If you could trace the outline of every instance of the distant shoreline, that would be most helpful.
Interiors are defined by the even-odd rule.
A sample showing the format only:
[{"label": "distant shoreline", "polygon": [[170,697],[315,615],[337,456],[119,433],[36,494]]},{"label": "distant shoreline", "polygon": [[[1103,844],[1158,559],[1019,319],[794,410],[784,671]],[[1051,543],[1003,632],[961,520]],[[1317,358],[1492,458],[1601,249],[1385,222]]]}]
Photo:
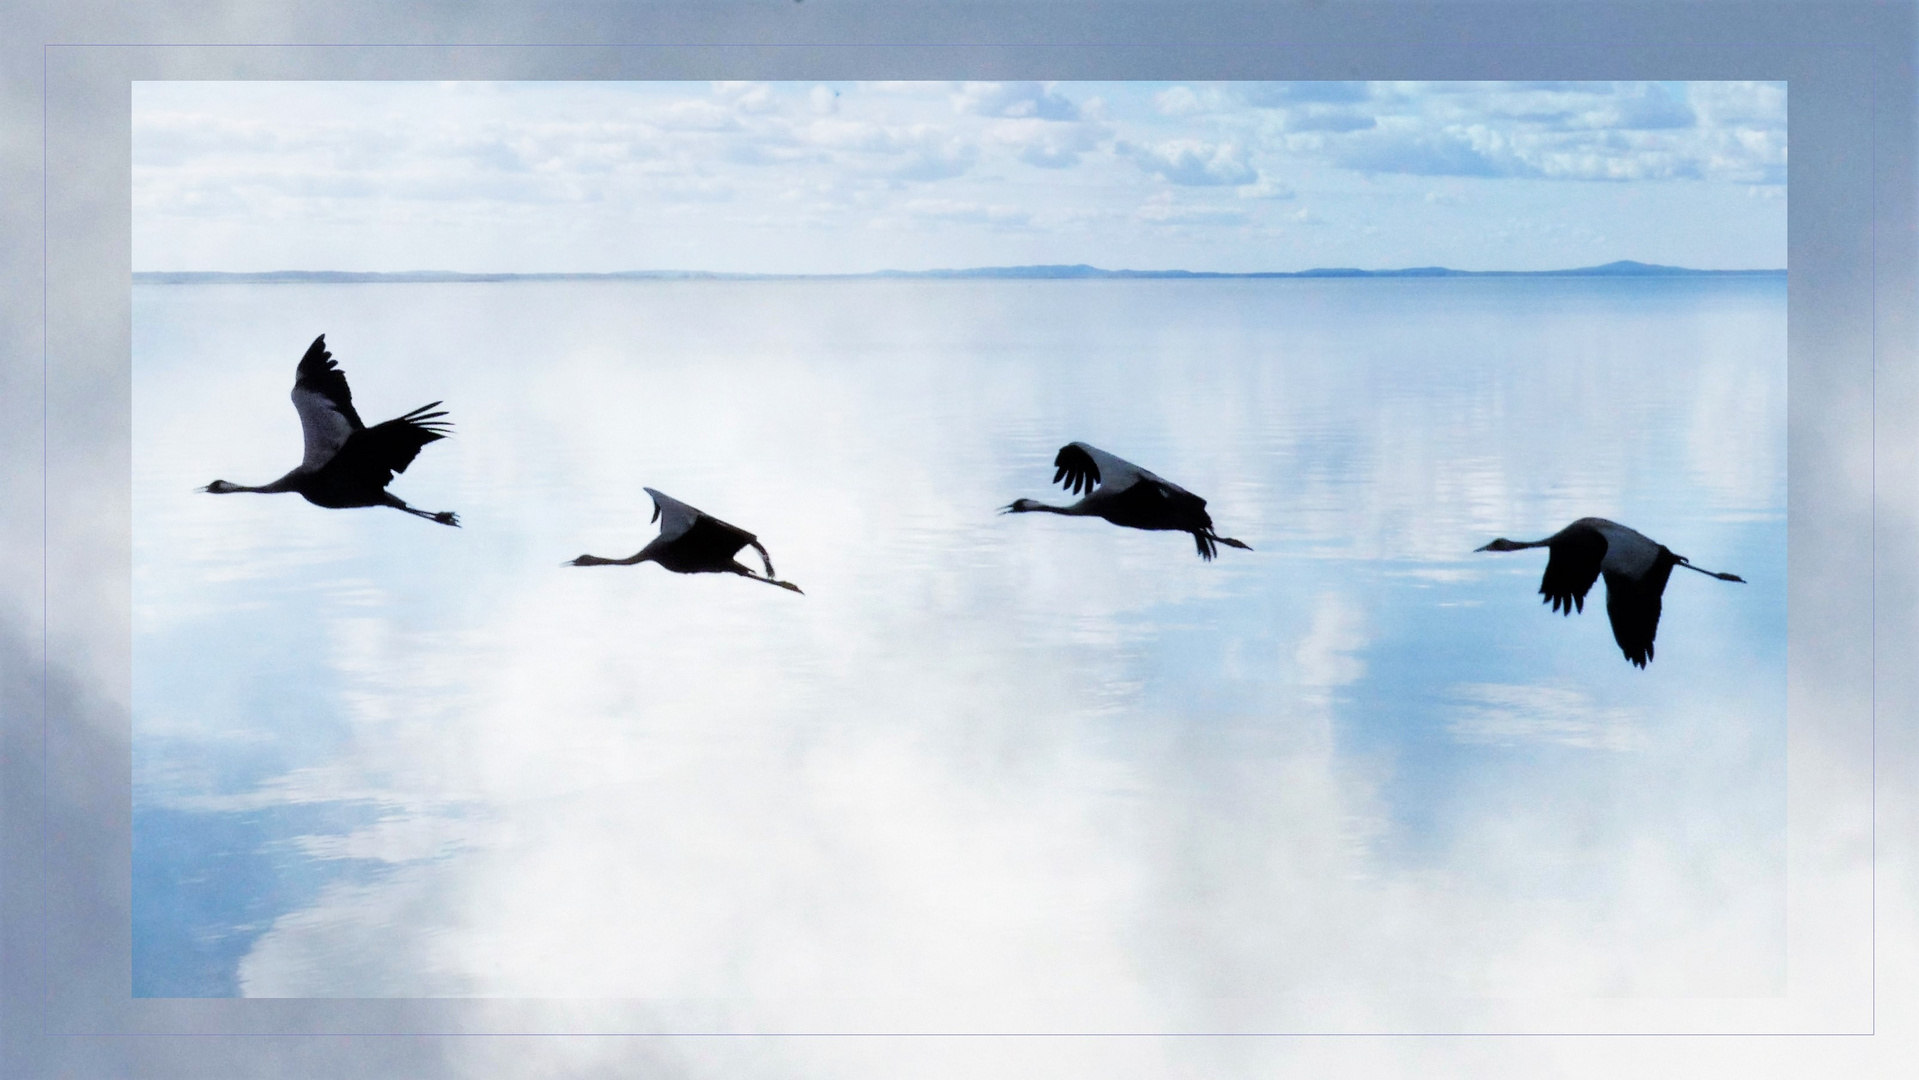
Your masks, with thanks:
[{"label": "distant shoreline", "polygon": [[352,271],[279,271],[257,272],[180,271],[136,271],[131,275],[135,284],[224,284],[469,283],[532,281],[719,280],[851,280],[880,279],[993,280],[1441,278],[1458,277],[1786,277],[1786,269],[1732,270],[1700,270],[1624,260],[1593,267],[1538,271],[1499,270],[1475,271],[1433,267],[1381,270],[1322,268],[1290,272],[1223,272],[1175,270],[1108,270],[1086,265],[1046,265],[831,274],[734,273],[697,271],[652,271],[521,273],[474,273],[447,271],[360,272]]}]

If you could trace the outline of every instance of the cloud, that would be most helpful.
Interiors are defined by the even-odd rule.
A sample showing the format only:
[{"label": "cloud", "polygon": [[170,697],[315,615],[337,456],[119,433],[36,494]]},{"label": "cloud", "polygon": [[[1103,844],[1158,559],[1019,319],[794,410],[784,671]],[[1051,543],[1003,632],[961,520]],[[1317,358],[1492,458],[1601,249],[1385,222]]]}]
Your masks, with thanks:
[{"label": "cloud", "polygon": [[1203,107],[1198,97],[1191,88],[1183,85],[1169,88],[1155,94],[1153,99],[1156,110],[1163,116],[1184,116],[1199,112]]},{"label": "cloud", "polygon": [[870,121],[833,118],[822,118],[810,122],[794,132],[801,143],[821,149],[857,154],[858,158],[837,157],[836,164],[865,174],[920,181],[947,179],[964,174],[979,159],[980,147],[974,138],[934,124],[886,125]]},{"label": "cloud", "polygon": [[1190,139],[1176,139],[1149,145],[1124,142],[1116,144],[1116,151],[1133,161],[1142,169],[1183,186],[1221,186],[1250,184],[1257,181],[1259,174],[1247,161],[1244,147],[1231,142],[1211,143]]},{"label": "cloud", "polygon": [[987,225],[999,228],[1015,228],[1033,224],[1033,212],[1022,208],[1005,205],[987,205],[969,201],[942,199],[913,199],[904,204],[903,209],[908,217],[929,222]]},{"label": "cloud", "polygon": [[1360,105],[1374,97],[1370,84],[1358,82],[1245,83],[1240,92],[1241,99],[1256,108],[1271,110],[1281,130],[1291,132],[1327,131],[1342,132],[1368,129],[1377,123],[1373,107]]},{"label": "cloud", "polygon": [[1787,92],[1785,83],[1725,81],[1703,81],[1686,84],[1686,99],[1702,125],[1718,128],[1744,128],[1767,132],[1783,132],[1787,124]]},{"label": "cloud", "polygon": [[281,127],[264,120],[252,120],[189,112],[149,111],[134,113],[132,136],[140,164],[148,168],[177,166],[211,155],[277,154],[288,148]]},{"label": "cloud", "polygon": [[[1595,82],[1587,83],[1464,83],[1427,100],[1435,106],[1430,115],[1445,123],[1498,122],[1540,131],[1610,131],[1690,128],[1697,120],[1683,93],[1664,84],[1637,82],[1617,83]],[[1433,89],[1434,84],[1422,84],[1424,89]]]},{"label": "cloud", "polygon": [[1081,114],[1078,107],[1070,100],[1039,82],[967,82],[953,98],[954,111],[992,117],[1015,118],[1032,118],[1057,121],[1077,120]]},{"label": "cloud", "polygon": [[835,119],[818,119],[794,130],[799,141],[814,147],[875,153],[896,152],[908,145],[911,139],[904,131],[867,120]]},{"label": "cloud", "polygon": [[685,131],[716,132],[738,131],[743,127],[738,110],[725,104],[701,99],[690,99],[666,103],[645,112],[646,121],[661,130],[671,132]]},{"label": "cloud", "polygon": [[714,84],[714,95],[736,111],[749,114],[757,114],[774,112],[780,109],[772,86],[762,82],[733,82],[721,81]]},{"label": "cloud", "polygon": [[886,169],[888,175],[905,180],[927,181],[949,179],[964,174],[977,162],[980,152],[976,142],[960,136],[948,136],[931,128],[916,132],[911,145],[902,161]]},{"label": "cloud", "polygon": [[1785,177],[1784,87],[1774,84],[1561,83],[1378,83],[1362,107],[1289,90],[1292,84],[1248,90],[1249,99],[1274,109],[1285,149],[1365,173],[1616,182],[1699,179],[1738,183],[1781,183]]},{"label": "cloud", "polygon": [[1375,116],[1368,110],[1341,107],[1309,106],[1284,110],[1282,123],[1283,129],[1292,132],[1321,131],[1340,133],[1370,129],[1378,124]]},{"label": "cloud", "polygon": [[1237,194],[1243,198],[1278,200],[1289,200],[1298,196],[1296,190],[1261,171],[1258,179],[1255,183],[1238,187]]},{"label": "cloud", "polygon": [[962,88],[960,83],[949,81],[923,80],[877,80],[873,81],[863,81],[857,84],[861,91],[886,95],[890,97],[929,100],[933,99],[948,100]]},{"label": "cloud", "polygon": [[1369,136],[1335,144],[1330,155],[1337,166],[1363,172],[1371,172],[1488,177],[1509,176],[1519,170],[1501,133],[1484,127],[1433,132],[1403,125]]},{"label": "cloud", "polygon": [[1182,204],[1168,197],[1150,200],[1139,207],[1134,214],[1135,220],[1162,225],[1236,225],[1246,223],[1251,216],[1248,210],[1238,207]]},{"label": "cloud", "polygon": [[1605,109],[1588,117],[1590,125],[1598,128],[1637,129],[1644,130],[1686,128],[1694,126],[1698,118],[1686,100],[1669,94],[1655,86],[1641,86],[1628,93],[1613,96]]},{"label": "cloud", "polygon": [[[1365,135],[1329,144],[1330,156],[1337,165],[1363,172],[1488,178],[1507,177],[1561,180],[1614,181],[1691,179],[1700,177],[1712,158],[1655,138],[1615,132],[1599,137],[1546,136],[1508,130],[1489,123],[1430,130],[1398,122]],[[1729,160],[1716,171],[1733,173]]]},{"label": "cloud", "polygon": [[1021,161],[1041,168],[1064,168],[1078,164],[1082,154],[1097,148],[1104,134],[1102,126],[1089,123],[1036,120],[1004,120],[995,122],[987,128],[987,136],[995,143],[1012,150]]}]

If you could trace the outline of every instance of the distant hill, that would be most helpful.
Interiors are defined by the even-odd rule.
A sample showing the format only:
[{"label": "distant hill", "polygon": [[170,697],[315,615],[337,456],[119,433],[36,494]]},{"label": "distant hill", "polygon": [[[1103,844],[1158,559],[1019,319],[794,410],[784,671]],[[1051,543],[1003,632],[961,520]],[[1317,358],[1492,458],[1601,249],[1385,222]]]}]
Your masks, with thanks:
[{"label": "distant hill", "polygon": [[423,283],[620,280],[767,280],[813,278],[852,279],[875,278],[908,279],[1205,279],[1492,277],[1602,277],[1643,276],[1784,277],[1786,270],[1701,270],[1621,260],[1594,267],[1540,271],[1471,271],[1437,267],[1373,270],[1350,268],[1320,268],[1288,272],[1226,272],[1175,270],[1109,270],[1082,264],[968,268],[911,271],[889,270],[858,274],[765,274],[688,271],[633,271],[598,273],[469,273],[449,271],[362,272],[346,271],[279,271],[263,272],[145,271],[132,274],[133,282],[146,284],[277,283]]},{"label": "distant hill", "polygon": [[1437,266],[1382,270],[1366,270],[1354,268],[1316,268],[1302,271],[1226,272],[1175,270],[1107,270],[1083,264],[1067,265],[1045,265],[921,271],[883,271],[867,276],[892,277],[1043,279],[1062,278],[1267,278],[1521,276],[1719,276],[1785,275],[1785,270],[1702,270],[1622,260],[1594,267],[1539,271],[1466,271]]}]

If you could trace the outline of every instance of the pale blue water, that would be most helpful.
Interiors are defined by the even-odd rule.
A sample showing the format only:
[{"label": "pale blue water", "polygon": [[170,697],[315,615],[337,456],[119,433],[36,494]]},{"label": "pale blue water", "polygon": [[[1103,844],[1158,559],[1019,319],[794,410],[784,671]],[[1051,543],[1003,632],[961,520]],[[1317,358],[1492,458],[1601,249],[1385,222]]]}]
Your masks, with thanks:
[{"label": "pale blue water", "polygon": [[[1056,282],[849,281],[134,287],[134,992],[159,996],[605,996],[663,1001],[746,1028],[1077,1025],[1101,1030],[1266,1027],[1340,995],[1774,993],[1784,977],[1785,280],[1470,279]],[[441,398],[457,428],[391,486],[417,508],[459,511],[460,531],[387,510],[322,511],[295,496],[196,495],[210,479],[264,484],[299,460],[299,423],[287,397],[299,354],[323,330],[369,424]],[[1621,520],[1744,586],[1675,574],[1650,668],[1635,671],[1611,641],[1599,585],[1584,615],[1561,619],[1537,602],[1544,553],[1474,554],[1491,537],[1539,538],[1587,514]],[[996,509],[1019,496],[1058,502],[1052,454],[1079,438],[1204,495],[1220,532],[1253,545],[1201,563],[1188,537]],[[581,552],[625,557],[652,535],[645,484],[757,532],[802,597],[731,578],[559,565]]]}]

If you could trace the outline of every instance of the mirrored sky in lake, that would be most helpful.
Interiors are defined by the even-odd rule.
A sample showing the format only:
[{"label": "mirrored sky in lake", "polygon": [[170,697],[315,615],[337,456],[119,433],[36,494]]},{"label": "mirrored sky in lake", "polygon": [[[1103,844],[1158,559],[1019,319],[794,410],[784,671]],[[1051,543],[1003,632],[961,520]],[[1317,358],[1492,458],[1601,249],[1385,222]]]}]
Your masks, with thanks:
[{"label": "mirrored sky in lake", "polygon": [[[1784,984],[1786,280],[1779,278],[1104,281],[675,281],[372,285],[134,286],[134,992],[139,995],[623,997],[652,1002],[664,1030],[1216,1030],[1364,1026],[1392,1002],[1474,997],[1768,995]],[[457,428],[391,485],[412,506],[460,512],[459,531],[383,509],[328,512],[290,495],[196,495],[210,479],[263,484],[297,463],[302,443],[288,395],[299,354],[323,331],[370,424],[442,398]],[[1584,515],[1614,518],[1747,585],[1674,575],[1650,667],[1633,669],[1612,641],[1599,585],[1582,615],[1554,616],[1535,594],[1546,553],[1475,554],[1492,537],[1539,538]],[[1220,532],[1253,545],[1202,563],[1187,536],[996,510],[1016,497],[1071,501],[1050,483],[1057,447],[1077,438],[1132,460],[1205,497]],[[756,532],[803,597],[732,578],[560,565],[579,554],[630,555],[655,533],[644,484]]]}]

